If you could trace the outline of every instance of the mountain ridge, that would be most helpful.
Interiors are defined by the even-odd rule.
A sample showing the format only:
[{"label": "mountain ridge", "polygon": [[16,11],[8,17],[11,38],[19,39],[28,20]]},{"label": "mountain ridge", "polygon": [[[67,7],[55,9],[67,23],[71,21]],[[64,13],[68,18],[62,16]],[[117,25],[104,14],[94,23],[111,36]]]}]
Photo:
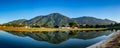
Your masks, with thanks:
[{"label": "mountain ridge", "polygon": [[59,13],[54,13],[46,15],[37,16],[29,20],[23,19],[25,20],[20,20],[22,19],[13,21],[7,23],[7,24],[11,23],[9,24],[31,24],[29,25],[33,24],[42,25],[46,24],[50,26],[52,26],[59,25],[57,26],[68,25],[70,23],[75,21],[76,22],[80,25],[84,24],[93,25],[97,25],[95,24],[101,25],[105,25],[113,23],[117,23],[116,22],[108,19],[100,19],[93,17],[86,16],[74,18],[70,18]]}]

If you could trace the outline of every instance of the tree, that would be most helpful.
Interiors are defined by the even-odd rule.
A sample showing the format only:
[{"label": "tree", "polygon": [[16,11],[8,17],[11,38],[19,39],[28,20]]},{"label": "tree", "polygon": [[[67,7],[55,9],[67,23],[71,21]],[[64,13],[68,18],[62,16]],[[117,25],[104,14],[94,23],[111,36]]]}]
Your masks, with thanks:
[{"label": "tree", "polygon": [[55,25],[54,28],[59,28],[59,26],[57,25]]},{"label": "tree", "polygon": [[78,26],[77,22],[73,22],[69,23],[70,27],[78,27]]},{"label": "tree", "polygon": [[65,27],[65,25],[60,26],[63,27]]},{"label": "tree", "polygon": [[3,26],[1,23],[0,26]]},{"label": "tree", "polygon": [[30,27],[40,28],[40,26],[38,25],[33,25]]},{"label": "tree", "polygon": [[95,27],[96,28],[100,28],[100,25],[96,24]]},{"label": "tree", "polygon": [[43,27],[50,27],[46,24],[45,24],[43,25],[41,26]]}]

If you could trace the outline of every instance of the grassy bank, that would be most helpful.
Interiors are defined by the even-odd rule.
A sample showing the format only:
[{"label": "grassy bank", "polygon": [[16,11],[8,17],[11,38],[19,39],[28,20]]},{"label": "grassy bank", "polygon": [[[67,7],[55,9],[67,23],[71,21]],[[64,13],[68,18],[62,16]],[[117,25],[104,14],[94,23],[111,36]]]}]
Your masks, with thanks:
[{"label": "grassy bank", "polygon": [[84,28],[72,29],[74,28],[66,29],[54,28],[30,28],[18,27],[0,27],[0,30],[13,31],[20,31],[18,32],[22,31],[20,32],[25,32],[38,31],[63,31],[72,30],[70,31],[75,30],[106,30],[106,28]]}]

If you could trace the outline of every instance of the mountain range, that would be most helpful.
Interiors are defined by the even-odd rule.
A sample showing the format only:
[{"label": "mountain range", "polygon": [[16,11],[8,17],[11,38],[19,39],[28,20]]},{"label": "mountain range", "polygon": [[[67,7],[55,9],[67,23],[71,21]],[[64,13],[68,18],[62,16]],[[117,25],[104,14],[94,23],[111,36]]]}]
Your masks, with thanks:
[{"label": "mountain range", "polygon": [[27,24],[31,25],[34,24],[41,25],[46,24],[50,26],[53,26],[58,25],[59,26],[66,25],[72,22],[76,22],[81,25],[85,24],[92,25],[97,25],[95,24],[102,25],[107,25],[112,23],[116,23],[116,22],[111,20],[105,19],[100,19],[93,17],[86,16],[75,18],[70,18],[66,16],[59,13],[50,13],[52,14],[41,16],[37,16],[29,20],[23,19],[16,20],[6,23],[9,24]]}]

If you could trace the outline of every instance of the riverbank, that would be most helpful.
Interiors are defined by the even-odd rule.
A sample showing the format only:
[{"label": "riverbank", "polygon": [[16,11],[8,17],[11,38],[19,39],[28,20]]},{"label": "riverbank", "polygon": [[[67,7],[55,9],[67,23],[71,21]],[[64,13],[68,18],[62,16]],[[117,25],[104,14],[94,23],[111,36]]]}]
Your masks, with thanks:
[{"label": "riverbank", "polygon": [[0,30],[11,31],[26,32],[29,32],[34,31],[32,32],[36,31],[34,32],[39,31],[37,32],[46,31],[65,31],[70,30],[68,31],[77,30],[81,30],[79,31],[86,30],[106,30],[106,28],[79,28],[75,29],[73,28],[67,29],[55,28],[31,28],[19,27],[0,27]]},{"label": "riverbank", "polygon": [[120,31],[119,31],[115,33],[109,38],[100,42],[86,48],[120,48]]}]

